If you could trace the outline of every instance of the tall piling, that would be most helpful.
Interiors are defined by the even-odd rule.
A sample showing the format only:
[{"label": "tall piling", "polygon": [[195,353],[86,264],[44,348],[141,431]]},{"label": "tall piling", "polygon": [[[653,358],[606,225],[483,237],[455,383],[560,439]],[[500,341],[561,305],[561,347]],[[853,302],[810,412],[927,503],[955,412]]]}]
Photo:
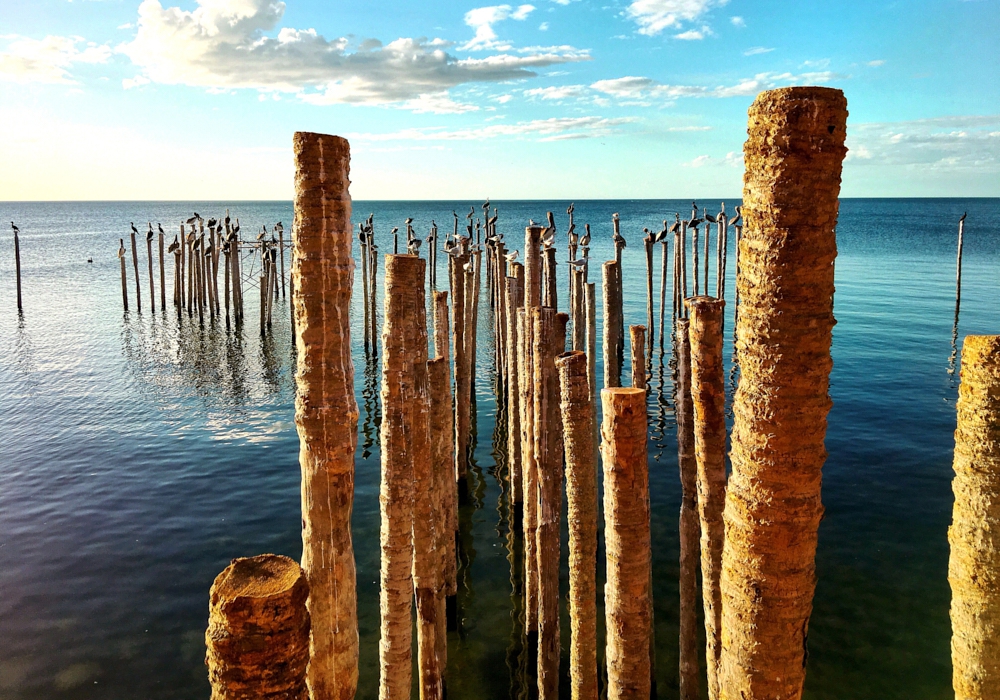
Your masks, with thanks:
[{"label": "tall piling", "polygon": [[964,212],[959,221],[958,228],[957,253],[956,272],[956,319],[960,308],[961,292],[962,268],[964,233],[964,223],[967,215]]},{"label": "tall piling", "polygon": [[620,326],[621,308],[617,302],[616,286],[619,278],[618,263],[614,261],[607,261],[602,265],[603,297],[603,348],[604,370],[604,388],[620,387],[621,367],[621,359],[619,355],[618,330]]},{"label": "tall piling", "polygon": [[629,326],[630,334],[631,362],[631,387],[647,390],[646,358],[645,357],[646,339],[645,341],[646,328],[641,325],[633,325]]},{"label": "tall piling", "polygon": [[953,490],[954,494],[953,519],[948,532],[950,555],[948,577],[952,593],[951,605],[953,684],[956,700],[982,700],[1000,697],[1000,542],[1000,336],[966,336],[963,346],[955,438]]},{"label": "tall piling", "polygon": [[130,234],[133,265],[135,278],[136,296],[136,303],[137,311],[141,311],[141,281],[138,264],[138,257],[135,231],[133,230]]},{"label": "tall piling", "polygon": [[158,254],[161,300],[161,311],[166,311],[165,281],[164,252],[164,234],[161,230],[158,234]]},{"label": "tall piling", "polygon": [[153,271],[153,264],[152,243],[153,233],[150,228],[146,236],[149,285],[150,295],[151,313],[155,313],[155,293]]},{"label": "tall piling", "polygon": [[[457,522],[457,493],[454,475],[454,446],[451,375],[447,349],[428,363],[428,380],[430,395],[430,424],[432,483],[436,512],[431,514],[435,536],[432,554],[436,555],[437,572],[435,581],[433,626],[421,631],[418,627],[418,652],[421,656],[434,649],[436,670],[441,683],[435,684],[430,665],[418,659],[421,674],[422,699],[427,694],[438,698],[438,688],[443,694],[445,669],[447,664],[447,621],[445,601],[453,584],[449,577],[456,573],[455,548],[455,530]],[[426,616],[419,613],[423,604],[417,592],[418,618],[426,620]],[[428,632],[433,629],[433,640],[427,639]]]},{"label": "tall piling", "polygon": [[647,318],[648,345],[651,351],[655,341],[655,334],[656,328],[654,318],[653,264],[654,235],[648,231],[643,240],[646,263],[646,306]]},{"label": "tall piling", "polygon": [[[126,265],[125,260],[126,252],[123,239],[120,239],[120,247],[118,253],[118,257],[120,261],[123,303],[124,311],[128,313],[128,303],[127,282]],[[19,294],[18,303],[18,310],[21,311],[20,298]],[[15,249],[19,251],[15,233]]]},{"label": "tall piling", "polygon": [[823,511],[820,491],[829,396],[837,213],[847,116],[846,101],[840,89],[795,86],[761,93],[750,108],[742,211],[745,220],[738,285],[741,309],[736,335],[742,374],[735,398],[731,456],[732,474],[727,485],[722,579],[723,629],[727,632],[720,663],[720,697],[726,700],[800,699],[805,676],[806,642],[816,580],[815,561],[818,527]]},{"label": "tall piling", "polygon": [[685,301],[689,312],[690,399],[693,406],[695,455],[697,468],[697,488],[701,538],[700,542],[702,591],[706,639],[706,670],[709,699],[714,700],[719,696],[718,669],[722,645],[722,607],[720,581],[724,535],[723,513],[725,502],[726,476],[725,451],[726,443],[725,400],[725,382],[722,352],[722,327],[724,300],[706,296],[695,296]]},{"label": "tall piling", "polygon": [[539,700],[557,700],[559,693],[559,665],[560,655],[559,590],[560,530],[563,470],[563,440],[559,398],[559,379],[555,364],[556,357],[564,352],[568,316],[550,307],[540,307],[532,311],[534,432],[534,437],[539,496],[538,500],[536,553],[538,572],[538,688]]},{"label": "tall piling", "polygon": [[569,541],[569,608],[571,627],[570,666],[571,700],[598,700],[597,662],[596,575],[597,560],[597,465],[595,447],[595,407],[588,380],[588,357],[582,350],[561,354],[556,362],[560,383],[560,402],[563,432]]},{"label": "tall piling", "polygon": [[385,294],[382,339],[383,354],[381,448],[381,485],[379,498],[381,514],[381,551],[380,594],[381,636],[379,646],[380,673],[379,700],[410,698],[411,674],[411,614],[413,594],[415,475],[420,469],[417,462],[430,463],[430,398],[428,392],[426,318],[424,290],[425,260],[412,255],[386,255],[385,260]]},{"label": "tall piling", "polygon": [[[538,505],[539,496],[534,433],[534,381],[521,382],[522,459],[523,497],[524,509],[522,521],[525,546],[525,629],[530,634],[538,631],[538,563],[536,549]],[[540,307],[542,294],[541,239],[544,227],[533,224],[525,229],[525,283],[522,349],[523,358],[522,377],[534,378],[534,353],[532,309]]]},{"label": "tall piling", "polygon": [[[432,443],[432,459],[446,459],[450,460],[445,476],[448,480],[444,486],[443,509],[447,526],[442,534],[443,578],[443,588],[446,596],[457,595],[457,572],[456,533],[458,529],[458,497],[455,464],[455,434],[449,346],[448,294],[443,291],[435,291],[433,295],[434,313],[434,345],[436,358],[443,358],[447,367],[445,390],[432,384],[431,408],[432,414],[432,440],[445,440]],[[447,439],[441,438],[435,434],[438,425],[449,433]],[[447,410],[447,419],[437,416],[439,410]],[[435,376],[431,375],[430,379],[434,380]]]},{"label": "tall piling", "polygon": [[[348,141],[339,137],[298,131],[293,137],[295,172],[295,231],[292,267],[294,320],[297,353],[295,419],[300,441],[303,546],[302,565],[310,585],[309,609],[312,622],[308,679],[311,698],[354,699],[358,678],[358,639],[355,561],[351,533],[358,410],[355,398],[349,318],[353,274],[351,208],[349,173],[350,154]],[[239,266],[235,266],[234,289],[239,289]]]},{"label": "tall piling", "polygon": [[601,452],[603,457],[605,529],[607,580],[605,588],[607,684],[608,700],[647,700],[651,691],[651,664],[650,643],[652,623],[650,513],[648,482],[646,398],[645,390],[631,388],[606,388],[602,391],[603,417]]},{"label": "tall piling", "polygon": [[691,391],[691,367],[689,319],[676,319],[675,333],[676,377],[674,399],[678,441],[678,460],[681,489],[681,504],[679,522],[680,555],[679,568],[679,693],[681,700],[695,700],[699,698],[698,604],[697,594],[699,565],[700,529],[698,509],[697,468],[694,445],[694,422]]},{"label": "tall piling", "polygon": [[521,414],[519,408],[520,384],[522,380],[518,367],[518,350],[519,334],[524,332],[522,327],[519,332],[517,321],[517,310],[523,307],[523,278],[520,274],[522,270],[519,264],[514,268],[515,274],[506,278],[507,310],[507,373],[508,379],[506,387],[508,431],[507,456],[510,490],[510,503],[515,506],[522,503],[523,491],[523,468],[521,450]]},{"label": "tall piling", "polygon": [[299,565],[287,557],[271,554],[235,559],[215,580],[210,590],[209,622],[205,637],[207,650],[206,657],[212,700],[250,700],[256,698],[286,698],[290,700],[306,700],[309,696],[306,681],[306,671],[309,659],[310,617],[307,608],[309,589],[306,577]]}]

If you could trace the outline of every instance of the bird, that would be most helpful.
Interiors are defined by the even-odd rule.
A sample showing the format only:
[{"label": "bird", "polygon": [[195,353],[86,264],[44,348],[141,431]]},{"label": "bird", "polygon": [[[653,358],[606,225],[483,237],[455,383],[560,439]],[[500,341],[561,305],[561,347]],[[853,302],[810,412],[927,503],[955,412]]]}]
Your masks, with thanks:
[{"label": "bird", "polygon": [[165,236],[165,233],[162,228],[162,226],[158,221],[158,223],[157,227],[160,234],[164,234]]},{"label": "bird", "polygon": [[262,231],[256,236],[256,240],[260,241],[263,240],[263,239],[267,232],[266,228],[266,224],[265,226],[262,226]]},{"label": "bird", "polygon": [[133,234],[138,234],[139,232],[135,226],[133,222],[130,222],[131,230]]},{"label": "bird", "polygon": [[229,225],[231,221],[229,211],[227,208],[226,212],[226,216],[224,220],[224,224],[227,226]]},{"label": "bird", "polygon": [[280,221],[275,224],[274,228],[278,230],[279,231],[283,231],[283,225],[281,221]]},{"label": "bird", "polygon": [[218,223],[217,219],[214,218],[210,218],[207,223],[207,224],[210,229],[214,229],[217,225]]},{"label": "bird", "polygon": [[534,228],[540,227],[539,226],[539,224],[532,219],[529,219],[529,227]]},{"label": "bird", "polygon": [[697,229],[699,225],[703,222],[703,219],[697,218],[693,216],[687,223],[688,227]]},{"label": "bird", "polygon": [[644,227],[643,231],[645,235],[643,239],[645,241],[652,241],[654,237],[652,233],[648,228]]},{"label": "bird", "polygon": [[11,222],[11,227],[15,236],[19,233],[20,228],[13,223],[15,222]]},{"label": "bird", "polygon": [[196,223],[200,218],[196,211],[193,216],[189,218],[184,222],[187,224],[192,224]]},{"label": "bird", "polygon": [[542,237],[541,242],[544,248],[549,248],[554,244],[555,238],[555,228],[547,228],[543,233]]},{"label": "bird", "polygon": [[180,246],[177,236],[176,235],[173,241],[168,247],[168,252],[172,253],[178,250]]},{"label": "bird", "polygon": [[591,236],[589,224],[585,224],[585,234],[581,237],[579,241],[579,245],[586,248],[590,245],[591,240]]},{"label": "bird", "polygon": [[663,227],[661,231],[657,233],[655,237],[654,242],[664,242],[666,238],[669,231],[668,226],[667,220],[663,220]]},{"label": "bird", "polygon": [[394,239],[394,251],[393,249],[394,254],[398,254],[398,231],[399,231],[398,227],[394,227],[391,231],[391,235],[393,235]]},{"label": "bird", "polygon": [[208,243],[205,248],[205,253],[206,257],[211,256],[214,250],[214,248],[211,243]]},{"label": "bird", "polygon": [[87,262],[89,263],[93,263],[93,259],[92,257],[88,257]]},{"label": "bird", "polygon": [[575,209],[575,204],[571,203],[567,209],[566,211],[567,215],[571,215],[574,213]]},{"label": "bird", "polygon": [[966,213],[965,211],[959,220],[959,224],[964,223],[965,220],[967,215],[967,211]]},{"label": "bird", "polygon": [[[238,233],[239,232],[241,227],[240,226],[239,221],[240,220],[236,219],[236,224],[232,231],[234,235]],[[228,216],[227,219],[228,221]]]},{"label": "bird", "polygon": [[412,255],[418,255],[419,253],[420,246],[422,242],[420,238],[414,238],[408,242],[408,253]]},{"label": "bird", "polygon": [[470,220],[472,219],[475,213],[475,208],[474,206],[470,206],[470,212],[466,216],[467,219]]},{"label": "bird", "polygon": [[515,261],[519,254],[519,250],[514,250],[513,252],[505,254],[506,261],[511,263]]},{"label": "bird", "polygon": [[118,251],[118,257],[120,258],[124,258],[126,252],[125,249],[124,245],[123,238],[120,238],[120,247]]},{"label": "bird", "polygon": [[729,224],[736,227],[742,227],[742,212],[741,214],[742,207],[738,205],[735,209],[737,215]]},{"label": "bird", "polygon": [[711,214],[706,211],[703,211],[703,215],[704,221],[711,223],[717,223],[717,218]]},{"label": "bird", "polygon": [[588,262],[588,258],[578,258],[578,259],[566,261],[568,265],[577,268],[583,268],[587,266]]}]

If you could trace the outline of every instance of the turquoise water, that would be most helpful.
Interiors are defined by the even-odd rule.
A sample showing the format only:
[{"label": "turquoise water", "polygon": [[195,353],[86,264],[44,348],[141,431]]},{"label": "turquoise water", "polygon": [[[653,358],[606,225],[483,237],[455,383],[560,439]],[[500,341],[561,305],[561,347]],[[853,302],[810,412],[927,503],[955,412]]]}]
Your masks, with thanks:
[{"label": "turquoise water", "polygon": [[[149,310],[145,284],[142,309],[122,313],[117,248],[130,223],[179,222],[193,212],[218,217],[228,206],[246,231],[293,218],[290,202],[2,203],[0,219],[20,225],[25,309],[15,313],[12,237],[0,232],[0,698],[186,698],[208,696],[203,643],[209,585],[233,557],[269,552],[300,556],[298,442],[293,421],[294,359],[286,300],[276,304],[273,334],[262,340],[252,320],[242,331]],[[841,206],[830,413],[815,608],[810,627],[807,698],[941,698],[950,693],[947,551],[956,374],[951,374],[956,220],[968,210],[962,306],[957,335],[1000,332],[1000,233],[995,222],[999,200],[845,200]],[[491,319],[484,289],[477,363],[477,433],[469,499],[461,511],[462,571],[458,628],[449,637],[448,693],[455,698],[507,698],[522,695],[526,680],[508,552],[508,516],[498,476],[497,425],[493,386]],[[668,349],[655,358],[649,409],[657,687],[659,697],[677,697],[677,519],[679,496]],[[361,641],[361,698],[376,697],[378,618],[378,360],[364,354],[358,278],[352,327],[360,428],[354,520]],[[592,225],[595,261],[611,258],[611,212],[619,211],[629,247],[624,251],[626,323],[645,323],[645,273],[640,230],[691,209],[686,201],[577,201],[575,221]],[[355,202],[356,221],[373,212],[381,252],[391,251],[390,230],[410,215],[422,236],[433,217],[444,231],[475,202]],[[519,247],[525,223],[553,210],[563,233],[567,202],[496,202],[509,247]],[[256,297],[247,292],[247,317],[253,317]],[[734,265],[730,256],[728,297],[732,297]]]}]

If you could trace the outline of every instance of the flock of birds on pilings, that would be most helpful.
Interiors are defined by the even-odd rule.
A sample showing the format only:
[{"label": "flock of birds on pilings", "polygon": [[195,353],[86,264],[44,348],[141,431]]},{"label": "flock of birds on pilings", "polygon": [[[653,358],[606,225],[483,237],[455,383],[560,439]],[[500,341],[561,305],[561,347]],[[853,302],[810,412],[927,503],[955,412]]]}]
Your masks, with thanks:
[{"label": "flock of birds on pilings", "polygon": [[[155,232],[152,222],[148,222],[145,235],[150,304],[151,312],[156,312],[156,276],[154,272],[153,238],[157,239],[160,307],[164,313],[167,308],[166,260],[173,254],[172,285],[172,302],[179,315],[186,311],[191,318],[197,313],[199,320],[225,318],[226,323],[242,323],[245,319],[245,288],[257,287],[260,293],[260,331],[263,336],[272,325],[274,300],[286,295],[285,251],[291,246],[284,241],[284,225],[279,221],[269,230],[264,224],[253,240],[240,238],[241,226],[238,218],[232,219],[227,208],[224,219],[205,218],[196,212],[179,225],[180,231],[165,248],[166,234],[161,223],[157,223]],[[141,311],[143,282],[140,270],[140,246],[136,240],[142,235],[134,222],[130,222],[131,261],[134,275],[136,308]],[[123,306],[126,313],[129,308],[127,263],[128,251],[122,237],[117,254],[120,261]],[[220,292],[220,268],[223,278]]]}]

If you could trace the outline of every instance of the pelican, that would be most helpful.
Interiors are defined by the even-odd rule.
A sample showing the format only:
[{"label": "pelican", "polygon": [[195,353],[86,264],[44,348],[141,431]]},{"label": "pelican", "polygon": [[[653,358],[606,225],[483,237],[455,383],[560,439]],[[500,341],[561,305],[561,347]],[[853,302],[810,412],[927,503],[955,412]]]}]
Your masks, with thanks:
[{"label": "pelican", "polygon": [[703,213],[704,221],[711,223],[716,223],[718,222],[716,217],[704,210]]},{"label": "pelican", "polygon": [[123,238],[120,238],[120,247],[118,251],[118,257],[120,258],[124,258],[126,253],[125,249],[124,244]]},{"label": "pelican", "polygon": [[264,225],[261,232],[257,234],[256,239],[256,240],[260,241],[263,240],[267,232],[266,227],[266,225]]},{"label": "pelican", "polygon": [[408,253],[414,255],[419,255],[419,251],[422,241],[418,238],[414,238],[408,242]]},{"label": "pelican", "polygon": [[571,203],[567,209],[566,211],[567,215],[571,215],[574,213],[575,209],[575,204]]},{"label": "pelican", "polygon": [[475,208],[474,206],[470,206],[470,212],[466,216],[467,219],[470,220],[472,219],[475,213]]},{"label": "pelican", "polygon": [[668,225],[667,220],[663,220],[663,227],[661,231],[657,233],[655,237],[654,242],[665,242],[668,231]]},{"label": "pelican", "polygon": [[133,222],[130,222],[131,229],[132,233],[138,235],[139,233]]},{"label": "pelican", "polygon": [[199,220],[199,216],[195,211],[194,215],[186,220],[185,223],[190,225],[195,223]]},{"label": "pelican", "polygon": [[643,240],[645,241],[649,241],[653,240],[653,236],[651,232],[648,228],[644,227],[643,231],[645,235]]},{"label": "pelican", "polygon": [[147,241],[151,241],[153,237],[154,233],[152,227],[151,222],[148,222],[148,229],[146,235],[146,237]]},{"label": "pelican", "polygon": [[217,219],[214,218],[210,218],[207,223],[207,224],[210,229],[214,229],[217,225],[218,223]]},{"label": "pelican", "polygon": [[738,205],[735,209],[737,216],[728,224],[737,227],[742,227],[742,212],[741,214],[742,207]]},{"label": "pelican", "polygon": [[543,234],[541,242],[544,248],[549,248],[554,244],[555,238],[555,228],[547,228]]},{"label": "pelican", "polygon": [[224,221],[224,224],[228,226],[229,225],[231,221],[229,211],[227,207],[226,214]]},{"label": "pelican", "polygon": [[591,234],[589,224],[585,224],[585,234],[581,237],[579,241],[579,245],[586,248],[590,245],[591,239]]},{"label": "pelican", "polygon": [[[238,219],[236,219],[236,224],[232,231],[232,232],[235,236],[236,233],[237,235],[240,230],[240,224]],[[227,219],[228,221],[228,216]]]},{"label": "pelican", "polygon": [[281,221],[278,221],[273,228],[279,231],[283,231],[283,226]]},{"label": "pelican", "polygon": [[696,217],[692,217],[687,223],[687,227],[697,229],[698,227],[704,220]]},{"label": "pelican", "polygon": [[180,245],[176,235],[173,241],[168,247],[168,252],[173,253],[179,249]]}]

